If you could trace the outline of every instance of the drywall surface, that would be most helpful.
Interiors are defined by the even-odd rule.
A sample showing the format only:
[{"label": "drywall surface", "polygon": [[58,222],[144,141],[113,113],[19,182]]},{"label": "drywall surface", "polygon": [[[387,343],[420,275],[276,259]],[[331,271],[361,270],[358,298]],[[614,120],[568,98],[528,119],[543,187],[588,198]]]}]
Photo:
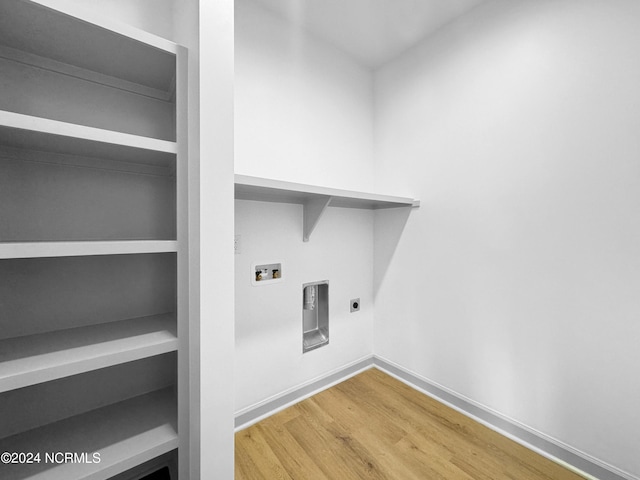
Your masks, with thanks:
[{"label": "drywall surface", "polygon": [[501,1],[484,4],[376,72],[376,186],[406,191],[421,199],[421,208],[411,214],[395,249],[384,222],[390,212],[376,213],[376,266],[381,256],[391,259],[386,270],[376,270],[374,353],[621,470],[640,477],[640,412],[637,407],[640,396],[640,294],[640,3],[628,0]]},{"label": "drywall surface", "polygon": [[[309,242],[302,242],[302,206],[296,205],[236,200],[235,230],[240,237],[240,253],[235,256],[236,339],[235,378],[237,413],[312,381],[350,363],[371,355],[373,343],[372,275],[373,241],[373,211],[328,207]],[[302,284],[329,280],[329,344],[302,354]],[[282,262],[282,278],[280,283],[252,285],[252,264]],[[361,298],[361,311],[350,313],[350,299]],[[230,278],[229,272],[219,271],[220,276]]]},{"label": "drywall surface", "polygon": [[247,0],[238,0],[236,4],[235,69],[235,173],[340,188],[369,191],[373,188],[372,97],[372,77],[370,72],[333,47]]},{"label": "drywall surface", "polygon": [[232,479],[234,475],[233,417],[234,401],[233,397],[234,319],[233,282],[224,272],[233,272],[233,167],[234,145],[233,141],[234,23],[233,0],[199,1],[195,9],[199,14],[199,95],[193,103],[199,104],[195,112],[199,117],[197,134],[199,171],[193,172],[198,186],[189,208],[191,214],[196,214],[191,223],[191,242],[199,238],[199,258],[191,258],[190,267],[196,272],[194,305],[191,314],[199,314],[198,332],[192,333],[193,341],[198,342],[199,357],[194,359],[200,373],[199,391],[200,405],[200,420],[194,419],[193,429],[200,429],[199,468],[190,478],[213,479]]},{"label": "drywall surface", "polygon": [[[302,206],[236,200],[235,233],[241,236],[241,253],[235,256],[236,348],[235,366],[236,414],[240,413],[372,354],[373,338],[372,284],[373,268],[373,212],[361,210],[328,208],[308,242],[302,242]],[[281,19],[249,0],[236,1],[235,70],[235,173],[345,189],[371,191],[373,187],[373,95],[372,74],[336,48]],[[302,283],[329,280],[330,342],[327,346],[302,354]],[[251,265],[283,261],[283,281],[272,285],[252,286]],[[358,313],[349,313],[349,300],[361,297],[362,307]]]}]

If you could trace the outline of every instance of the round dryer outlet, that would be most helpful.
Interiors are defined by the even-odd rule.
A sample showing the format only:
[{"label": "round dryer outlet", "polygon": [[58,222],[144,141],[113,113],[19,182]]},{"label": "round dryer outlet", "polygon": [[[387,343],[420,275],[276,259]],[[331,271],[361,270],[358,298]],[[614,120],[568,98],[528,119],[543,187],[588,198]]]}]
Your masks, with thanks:
[{"label": "round dryer outlet", "polygon": [[352,299],[350,303],[350,312],[355,312],[360,310],[360,299],[358,298],[354,299]]}]

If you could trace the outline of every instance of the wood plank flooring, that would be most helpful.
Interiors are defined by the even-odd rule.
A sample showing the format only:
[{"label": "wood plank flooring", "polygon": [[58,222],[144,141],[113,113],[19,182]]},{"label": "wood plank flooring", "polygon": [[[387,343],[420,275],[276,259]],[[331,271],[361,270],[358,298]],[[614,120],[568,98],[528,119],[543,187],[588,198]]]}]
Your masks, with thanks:
[{"label": "wood plank flooring", "polygon": [[538,480],[579,480],[583,478],[571,472],[409,387],[377,369],[370,369],[235,434],[235,463],[237,480],[310,480],[387,479],[410,480],[452,479],[469,480],[489,479]]}]

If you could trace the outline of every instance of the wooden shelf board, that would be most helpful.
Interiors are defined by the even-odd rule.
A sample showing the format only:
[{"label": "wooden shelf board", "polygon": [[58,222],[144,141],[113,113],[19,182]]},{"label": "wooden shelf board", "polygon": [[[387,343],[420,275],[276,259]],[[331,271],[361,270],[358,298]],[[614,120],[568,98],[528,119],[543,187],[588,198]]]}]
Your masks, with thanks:
[{"label": "wooden shelf board", "polygon": [[134,240],[130,241],[90,241],[84,242],[80,241],[68,242],[8,242],[0,243],[0,259],[46,258],[51,257],[110,255],[156,253],[170,253],[177,252],[177,241],[171,240]]},{"label": "wooden shelf board", "polygon": [[235,174],[235,199],[268,202],[299,204],[303,205],[303,242],[309,241],[311,234],[328,206],[346,208],[368,209],[372,210],[403,207],[419,207],[419,201],[409,198],[345,190],[302,184]]},{"label": "wooden shelf board", "polygon": [[12,148],[40,151],[81,157],[98,158],[112,161],[167,166],[174,163],[177,152],[177,144],[173,142],[90,127],[0,110],[0,145]]},{"label": "wooden shelf board", "polygon": [[282,203],[305,204],[312,200],[324,197],[331,197],[330,201],[328,206],[346,208],[377,209],[414,206],[415,201],[411,198],[393,196],[330,188],[275,180],[235,174],[235,199],[262,201]]},{"label": "wooden shelf board", "polygon": [[7,391],[136,360],[177,350],[176,321],[174,314],[165,314],[95,325],[15,338],[0,340],[0,392]]},{"label": "wooden shelf board", "polygon": [[3,0],[0,4],[0,43],[13,48],[18,48],[30,53],[99,73],[160,90],[170,91],[175,73],[175,44],[120,22],[110,21],[97,11],[73,9],[73,17],[57,10],[61,3],[56,0],[29,2],[18,0]]},{"label": "wooden shelf board", "polygon": [[[12,436],[0,440],[0,451],[41,453],[41,462],[28,465],[0,464],[0,477],[4,480],[104,480],[170,451],[178,447],[175,398],[173,387],[127,400]],[[58,464],[45,462],[46,452],[61,452],[86,453],[91,460],[94,452],[100,455],[100,463],[74,463]]]}]

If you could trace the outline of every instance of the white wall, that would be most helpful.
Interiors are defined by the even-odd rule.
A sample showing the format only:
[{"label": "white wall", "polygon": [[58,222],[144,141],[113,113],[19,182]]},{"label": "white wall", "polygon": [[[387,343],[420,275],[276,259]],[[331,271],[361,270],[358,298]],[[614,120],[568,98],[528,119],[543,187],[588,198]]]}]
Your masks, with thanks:
[{"label": "white wall", "polygon": [[238,0],[236,4],[235,157],[235,173],[341,188],[370,191],[373,187],[372,98],[372,75],[340,51],[284,21],[248,0]]},{"label": "white wall", "polygon": [[[379,283],[375,307],[375,353],[575,448],[633,474],[640,475],[640,413],[637,402],[640,397],[640,294],[640,3],[630,0],[497,1],[488,3],[450,25],[376,73],[376,186],[408,191],[422,200],[422,207],[411,215],[390,263]],[[376,227],[378,254],[389,256],[387,229]]]},{"label": "white wall", "polygon": [[[373,259],[373,212],[329,207],[314,231],[309,242],[302,242],[302,206],[250,201],[236,201],[236,234],[241,236],[241,253],[236,255],[235,274],[236,304],[236,362],[235,367],[236,409],[238,413],[251,407],[371,355],[373,346],[373,297],[372,293]],[[329,279],[329,345],[302,354],[302,284]],[[252,285],[252,264],[282,262],[283,277],[281,283]],[[362,306],[359,312],[350,313],[350,299],[360,297]]]},{"label": "white wall", "polygon": [[[330,373],[372,353],[373,343],[372,279],[373,271],[373,215],[370,211],[328,208],[307,244],[302,242],[302,206],[236,200],[236,234],[241,235],[242,253],[236,256],[236,357],[235,376],[237,413]],[[373,87],[371,74],[340,51],[300,30],[247,0],[236,1],[235,154],[235,173],[356,190],[371,190],[373,185]],[[330,344],[302,355],[302,283],[329,279],[330,288]],[[281,284],[255,287],[251,285],[251,264],[283,260],[284,280]],[[349,299],[361,297],[362,310],[350,315]]]}]

